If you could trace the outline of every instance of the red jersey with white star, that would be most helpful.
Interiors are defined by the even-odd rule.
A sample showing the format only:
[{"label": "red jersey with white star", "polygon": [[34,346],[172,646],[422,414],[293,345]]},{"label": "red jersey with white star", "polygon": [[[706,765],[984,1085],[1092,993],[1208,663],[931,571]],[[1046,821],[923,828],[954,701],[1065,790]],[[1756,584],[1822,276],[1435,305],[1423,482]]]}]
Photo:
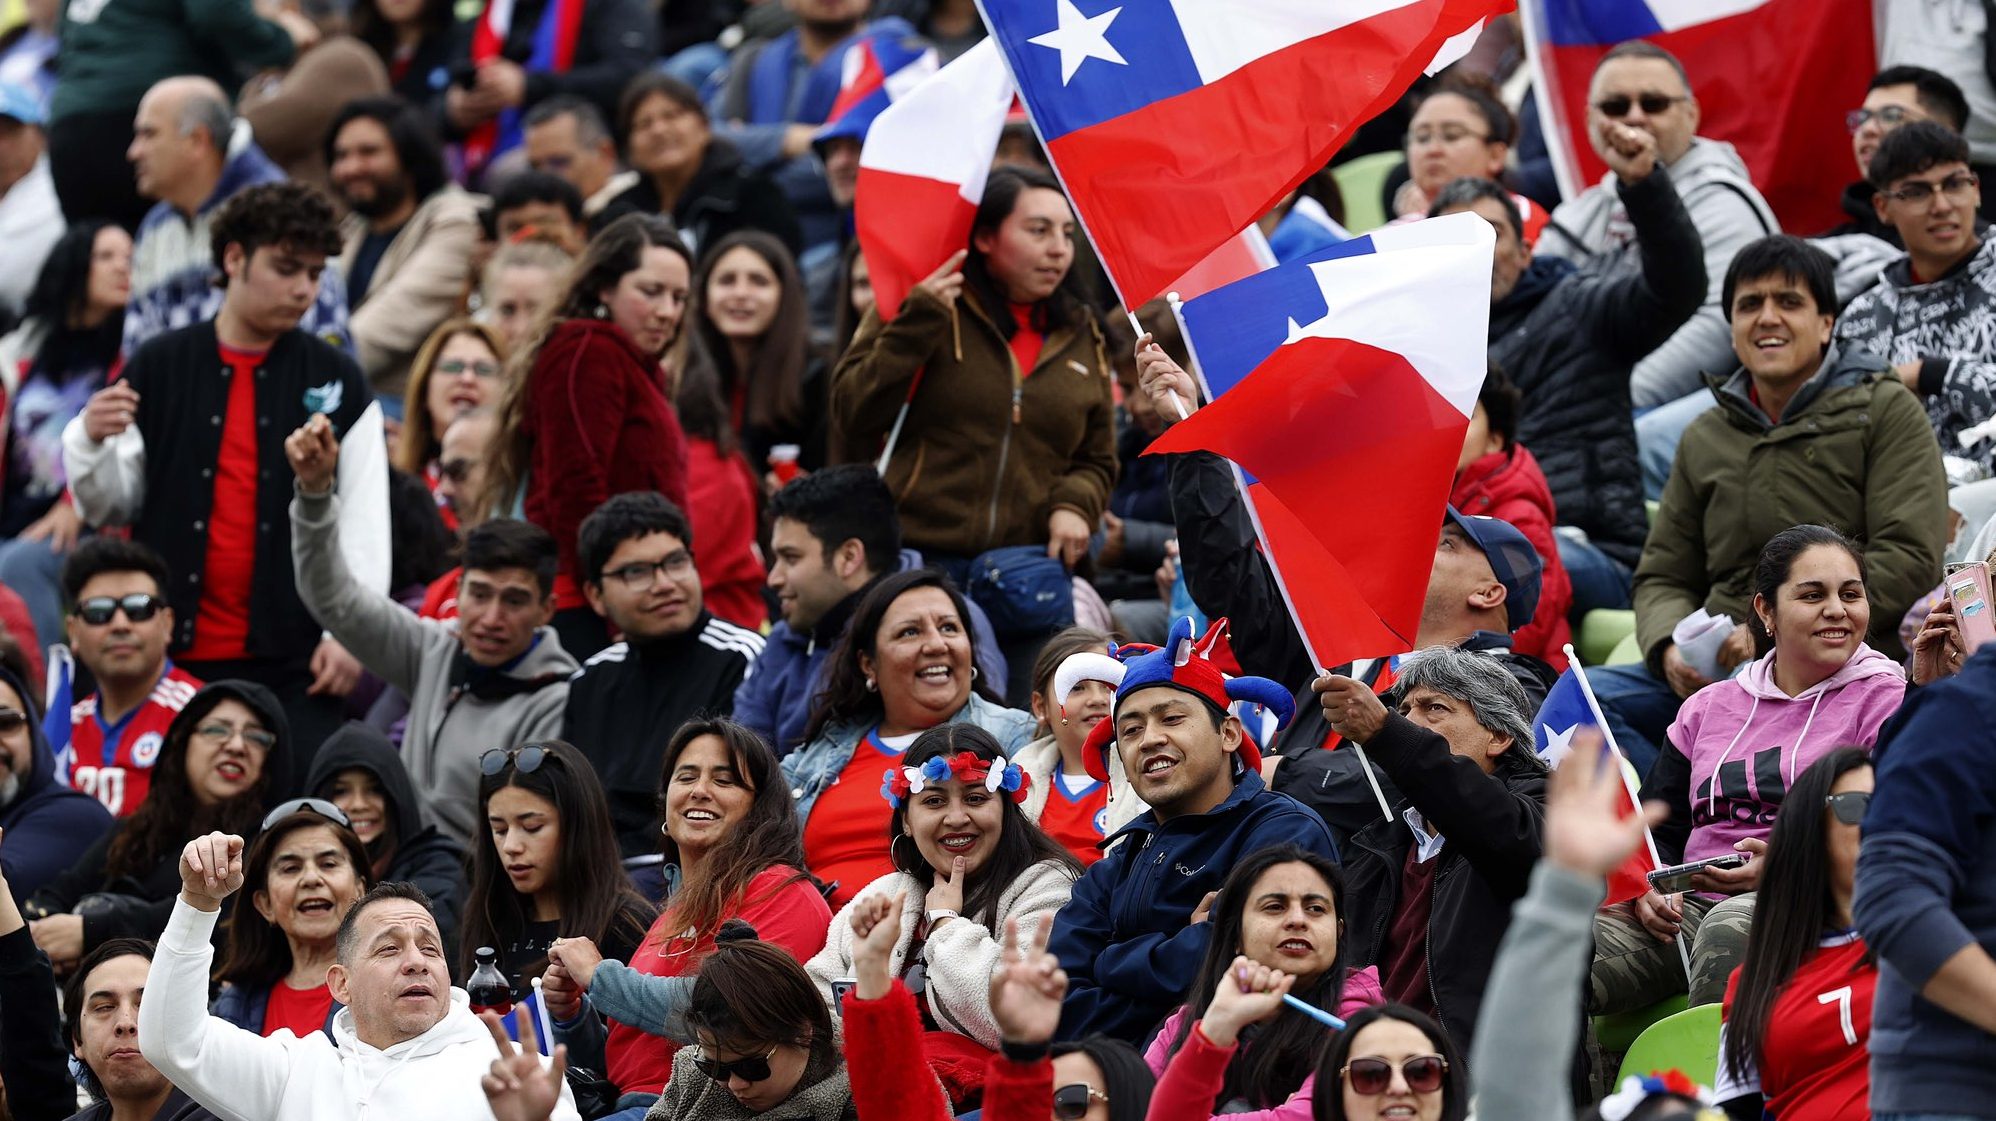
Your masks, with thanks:
[{"label": "red jersey with white star", "polygon": [[129,816],[144,799],[168,726],[204,683],[168,662],[158,683],[145,701],[115,724],[106,725],[99,712],[99,696],[95,693],[72,706],[70,786],[96,798],[117,817]]}]

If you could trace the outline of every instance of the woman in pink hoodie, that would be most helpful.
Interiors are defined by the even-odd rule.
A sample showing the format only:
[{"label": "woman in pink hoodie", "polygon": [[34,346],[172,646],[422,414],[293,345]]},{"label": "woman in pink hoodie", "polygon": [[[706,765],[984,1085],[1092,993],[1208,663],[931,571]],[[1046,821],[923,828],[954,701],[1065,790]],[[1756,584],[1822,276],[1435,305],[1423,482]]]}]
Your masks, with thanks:
[{"label": "woman in pink hoodie", "polygon": [[1240,971],[1276,972],[1293,977],[1292,995],[1342,1017],[1383,1000],[1376,969],[1346,970],[1342,950],[1344,918],[1342,873],[1330,861],[1289,844],[1256,850],[1232,870],[1207,910],[1213,933],[1188,1003],[1171,1014],[1145,1053],[1147,1064],[1160,1076],[1147,1117],[1177,1120],[1221,1115],[1253,1121],[1307,1121],[1311,1120],[1315,1074],[1336,1034],[1297,1011],[1282,1006],[1254,1024],[1236,1022],[1216,993],[1232,985],[1251,992]]},{"label": "woman in pink hoodie", "polygon": [[1593,974],[1595,1012],[1642,1006],[1686,989],[1674,939],[1691,938],[1689,996],[1693,1005],[1722,1001],[1727,978],[1742,959],[1768,836],[1790,786],[1812,763],[1842,746],[1872,747],[1881,725],[1902,703],[1907,683],[1899,664],[1863,643],[1870,616],[1863,559],[1857,545],[1832,528],[1805,524],[1780,532],[1764,546],[1754,572],[1753,629],[1762,655],[1734,677],[1703,688],[1684,703],[1669,731],[1668,741],[1643,786],[1642,799],[1666,802],[1671,816],[1653,832],[1664,866],[1739,853],[1747,858],[1742,867],[1701,871],[1693,880],[1694,894],[1666,897],[1655,891],[1601,913]]}]

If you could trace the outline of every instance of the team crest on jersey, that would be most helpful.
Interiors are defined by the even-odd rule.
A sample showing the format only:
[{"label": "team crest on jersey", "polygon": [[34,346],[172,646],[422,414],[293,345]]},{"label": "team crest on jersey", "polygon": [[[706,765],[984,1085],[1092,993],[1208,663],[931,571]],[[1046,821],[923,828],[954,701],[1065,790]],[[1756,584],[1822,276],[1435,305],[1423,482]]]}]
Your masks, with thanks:
[{"label": "team crest on jersey", "polygon": [[1108,810],[1105,806],[1095,814],[1092,820],[1092,827],[1098,835],[1107,836]]},{"label": "team crest on jersey", "polygon": [[131,750],[131,756],[134,767],[149,768],[154,764],[163,745],[163,736],[157,732],[148,732],[135,741]]},{"label": "team crest on jersey", "polygon": [[304,392],[303,402],[308,413],[318,413],[331,414],[339,409],[343,400],[344,384],[337,380],[333,380],[318,386],[309,388]]}]

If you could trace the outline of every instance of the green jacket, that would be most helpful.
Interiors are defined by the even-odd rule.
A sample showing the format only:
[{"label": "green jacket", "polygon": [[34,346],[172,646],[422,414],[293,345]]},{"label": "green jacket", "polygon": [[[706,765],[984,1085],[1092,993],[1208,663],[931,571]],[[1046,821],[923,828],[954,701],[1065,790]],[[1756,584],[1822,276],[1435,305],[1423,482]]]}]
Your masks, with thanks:
[{"label": "green jacket", "polygon": [[250,0],[68,0],[59,28],[58,68],[62,78],[53,93],[49,116],[58,121],[73,114],[134,111],[145,92],[159,80],[178,74],[211,77],[233,99],[248,76],[259,69],[288,65],[295,53],[292,38],[277,24],[256,15]]},{"label": "green jacket", "polygon": [[1837,527],[1864,546],[1870,607],[1869,644],[1893,657],[1904,656],[1896,626],[1909,605],[1939,582],[1948,529],[1947,484],[1934,434],[1920,403],[1878,359],[1864,352],[1842,353],[1832,347],[1817,374],[1791,400],[1780,423],[1773,423],[1748,396],[1749,379],[1743,367],[1724,380],[1707,378],[1720,406],[1699,416],[1685,432],[1633,581],[1638,640],[1651,671],[1661,678],[1663,654],[1676,623],[1700,607],[1745,622],[1751,610],[1753,570],[1764,543],[1784,529],[1809,522]]}]

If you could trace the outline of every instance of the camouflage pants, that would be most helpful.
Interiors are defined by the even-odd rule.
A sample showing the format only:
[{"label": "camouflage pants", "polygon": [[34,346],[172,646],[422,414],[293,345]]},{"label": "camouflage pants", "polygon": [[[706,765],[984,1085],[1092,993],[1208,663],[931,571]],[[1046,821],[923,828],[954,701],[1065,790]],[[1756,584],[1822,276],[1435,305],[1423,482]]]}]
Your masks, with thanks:
[{"label": "camouflage pants", "polygon": [[1716,902],[1690,893],[1681,897],[1683,920],[1678,938],[1688,940],[1690,975],[1688,979],[1676,942],[1661,942],[1639,922],[1632,903],[1622,903],[1598,912],[1595,927],[1595,954],[1591,970],[1589,1011],[1596,1015],[1631,1011],[1686,992],[1691,1006],[1722,1002],[1730,975],[1743,959],[1756,897],[1750,893]]}]

